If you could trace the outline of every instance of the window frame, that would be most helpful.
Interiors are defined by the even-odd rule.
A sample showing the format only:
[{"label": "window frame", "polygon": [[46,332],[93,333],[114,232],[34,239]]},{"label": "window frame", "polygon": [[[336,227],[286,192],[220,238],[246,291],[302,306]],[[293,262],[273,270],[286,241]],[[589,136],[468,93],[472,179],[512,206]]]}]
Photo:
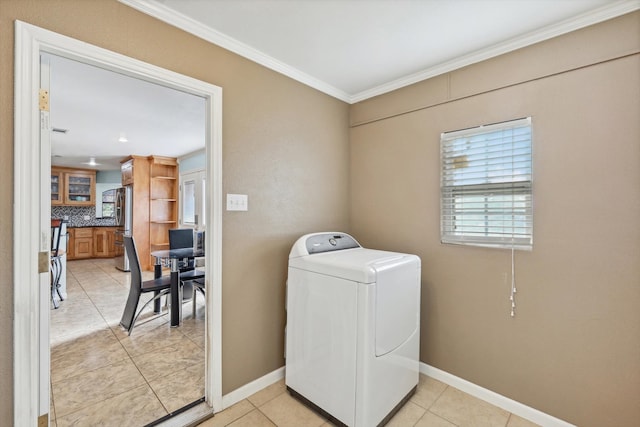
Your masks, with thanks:
[{"label": "window frame", "polygon": [[[524,118],[456,131],[442,133],[440,143],[440,221],[441,243],[498,248],[510,248],[522,250],[532,250],[533,246],[533,133],[531,116]],[[494,165],[487,154],[482,160],[486,164],[474,163],[473,170],[479,170],[483,177],[471,179],[462,184],[455,184],[455,169],[470,168],[467,155],[456,154],[452,147],[464,140],[470,152],[487,151],[494,146],[490,139],[482,137],[504,131],[523,128],[527,127],[529,136],[524,154],[520,151],[516,152],[516,142],[511,139],[511,154],[506,156],[502,150],[498,164],[505,165],[493,170]],[[461,209],[456,207],[457,200],[463,197],[470,199],[463,202],[468,205]],[[499,146],[508,146],[508,139],[501,136]],[[507,174],[495,177],[496,170]],[[503,207],[500,211],[500,205],[506,203],[512,206]],[[482,219],[477,219],[484,216],[484,233],[482,229]],[[473,138],[480,140],[472,143],[466,142]],[[466,231],[456,230],[456,227],[465,227]],[[474,203],[479,205],[477,209],[470,208]],[[498,200],[507,196],[512,200]],[[467,218],[457,219],[465,214]],[[484,206],[480,205],[484,196]],[[493,207],[487,204],[494,202]],[[481,199],[474,202],[473,198]],[[529,173],[522,173],[521,169]]]}]

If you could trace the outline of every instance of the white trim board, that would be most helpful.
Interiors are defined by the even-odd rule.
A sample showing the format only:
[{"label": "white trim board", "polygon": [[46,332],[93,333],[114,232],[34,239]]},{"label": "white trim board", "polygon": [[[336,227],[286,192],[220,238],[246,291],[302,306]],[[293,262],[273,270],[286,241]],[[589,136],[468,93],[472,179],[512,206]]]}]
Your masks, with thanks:
[{"label": "white trim board", "polygon": [[35,426],[39,417],[48,411],[48,382],[44,393],[40,395],[40,381],[48,372],[40,372],[41,352],[49,351],[49,346],[40,346],[39,277],[49,273],[38,274],[38,253],[50,250],[49,236],[50,212],[46,207],[50,202],[43,168],[50,167],[50,143],[40,140],[40,115],[37,96],[40,83],[40,52],[46,52],[87,63],[109,70],[200,96],[206,100],[206,133],[207,178],[210,197],[206,199],[207,224],[211,231],[207,235],[206,250],[207,302],[205,392],[208,405],[219,411],[222,406],[222,161],[222,89],[211,84],[183,75],[29,24],[15,20],[14,119],[14,199],[13,284],[14,292],[13,339],[13,362],[14,426]]},{"label": "white trim board", "polygon": [[547,427],[575,427],[574,425],[523,404],[482,387],[449,373],[424,363],[420,361],[420,373],[421,373],[455,388],[475,397],[530,421],[539,425]]},{"label": "white trim board", "polygon": [[257,392],[277,382],[285,377],[285,366],[277,369],[227,394],[222,397],[222,408],[225,409],[247,398]]},{"label": "white trim board", "polygon": [[[549,427],[575,427],[574,425],[506,397],[427,364],[420,362],[420,373],[446,384],[493,405],[542,426]],[[284,378],[286,366],[283,366],[223,396],[221,406],[225,409],[241,401]]]}]

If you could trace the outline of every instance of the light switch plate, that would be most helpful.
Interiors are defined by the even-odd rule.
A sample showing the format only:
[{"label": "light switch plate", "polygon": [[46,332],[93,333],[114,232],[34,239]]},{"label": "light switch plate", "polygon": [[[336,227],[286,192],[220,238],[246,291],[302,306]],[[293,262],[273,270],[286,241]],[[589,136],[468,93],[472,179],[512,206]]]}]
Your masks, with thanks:
[{"label": "light switch plate", "polygon": [[227,194],[227,211],[248,211],[248,196],[240,194]]}]

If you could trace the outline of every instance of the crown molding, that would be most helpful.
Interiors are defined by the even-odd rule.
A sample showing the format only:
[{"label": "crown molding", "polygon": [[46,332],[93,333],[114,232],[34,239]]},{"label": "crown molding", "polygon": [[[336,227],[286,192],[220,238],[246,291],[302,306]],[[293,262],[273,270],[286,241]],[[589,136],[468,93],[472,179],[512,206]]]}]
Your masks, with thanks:
[{"label": "crown molding", "polygon": [[118,0],[118,1],[146,14],[194,35],[200,38],[237,54],[259,64],[345,102],[349,103],[351,98],[349,94],[307,74],[237,40],[202,24],[155,1],[143,0]]},{"label": "crown molding", "polygon": [[640,0],[624,0],[610,4],[561,22],[509,40],[452,60],[373,88],[358,93],[350,97],[350,103],[357,103],[376,96],[449,72],[531,45],[595,24],[626,14],[640,9]]},{"label": "crown molding", "polygon": [[640,9],[640,0],[623,0],[612,3],[558,23],[469,54],[454,59],[415,73],[355,94],[350,94],[282,62],[222,33],[208,27],[153,0],[117,0],[120,2],[151,16],[246,58],[322,92],[350,104],[359,102],[473,64],[555,37],[629,13]]}]

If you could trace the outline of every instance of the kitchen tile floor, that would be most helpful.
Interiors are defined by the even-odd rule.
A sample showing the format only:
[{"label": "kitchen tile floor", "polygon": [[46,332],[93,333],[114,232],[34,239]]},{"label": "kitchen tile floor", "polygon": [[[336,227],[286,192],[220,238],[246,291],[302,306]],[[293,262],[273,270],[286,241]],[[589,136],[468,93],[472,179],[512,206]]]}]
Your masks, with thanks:
[{"label": "kitchen tile floor", "polygon": [[[50,425],[59,427],[70,426],[143,426],[204,396],[204,301],[199,295],[195,320],[191,315],[191,303],[183,304],[183,324],[177,328],[169,328],[167,315],[135,327],[130,337],[118,324],[128,293],[129,274],[115,269],[113,259],[70,260],[67,264],[67,299],[61,303],[59,309],[50,311],[51,383]],[[140,317],[152,318],[150,309]],[[152,273],[144,272],[144,278],[152,278]]]},{"label": "kitchen tile floor", "polygon": [[[128,275],[113,268],[113,259],[68,261],[67,289],[68,297],[58,310],[51,310],[51,426],[143,426],[203,396],[204,389],[204,304],[199,296],[196,318],[191,319],[191,304],[183,305],[183,324],[178,328],[169,328],[167,315],[136,327],[130,338],[118,325],[128,290]],[[416,393],[387,425],[391,427],[453,427],[457,426],[534,427],[532,423],[438,381],[422,375]],[[289,395],[282,379],[201,423],[199,427],[258,427],[262,426],[329,427],[331,423]]]}]

